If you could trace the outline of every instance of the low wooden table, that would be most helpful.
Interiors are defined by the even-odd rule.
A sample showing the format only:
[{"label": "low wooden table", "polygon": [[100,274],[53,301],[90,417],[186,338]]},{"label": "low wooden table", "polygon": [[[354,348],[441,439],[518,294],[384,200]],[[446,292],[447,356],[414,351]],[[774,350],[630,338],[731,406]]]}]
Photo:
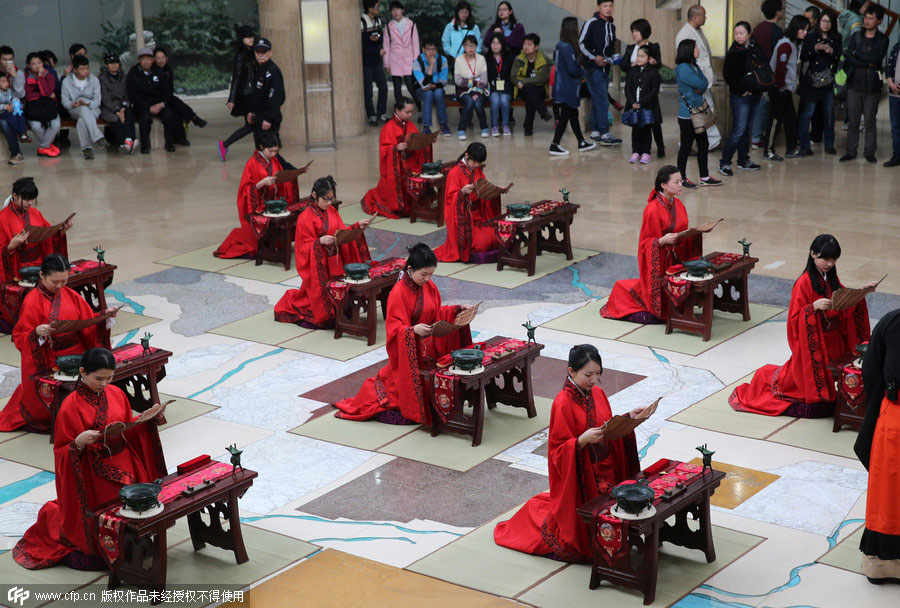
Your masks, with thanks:
[{"label": "low wooden table", "polygon": [[[472,436],[472,447],[480,445],[483,433],[485,400],[489,409],[494,409],[498,403],[526,409],[529,419],[536,416],[532,386],[531,366],[545,345],[532,343],[524,348],[485,365],[483,371],[477,374],[460,376],[453,411],[446,422],[441,419],[434,401],[433,379],[434,369],[422,369],[427,395],[432,408],[432,436],[440,435],[441,429]],[[490,346],[506,339],[500,335],[487,341],[486,345]],[[472,407],[471,417],[464,414],[465,401]]]},{"label": "low wooden table", "polygon": [[367,344],[370,346],[375,344],[377,337],[377,302],[381,303],[382,317],[386,318],[387,299],[393,286],[397,283],[397,272],[392,272],[373,278],[365,283],[348,283],[349,289],[343,300],[339,302],[334,299],[329,291],[328,295],[334,303],[336,309],[334,339],[340,339],[344,333],[367,337]]},{"label": "low wooden table", "polygon": [[[108,581],[108,589],[116,589],[122,582],[151,591],[161,592],[165,589],[167,573],[167,530],[175,525],[178,518],[187,517],[192,544],[195,551],[202,549],[208,544],[233,552],[238,565],[249,560],[242,536],[238,505],[238,501],[250,487],[258,474],[250,470],[238,470],[234,473],[217,479],[215,484],[188,497],[180,496],[165,504],[164,512],[149,519],[132,519],[127,521],[122,536],[119,557],[111,568]],[[96,522],[98,514],[111,505],[106,504],[91,514]],[[174,474],[163,478],[163,485],[178,476]],[[200,516],[205,511],[211,524],[206,524]],[[227,520],[229,529],[225,531],[222,526],[222,520]]]},{"label": "low wooden table", "polygon": [[[545,251],[550,252],[564,253],[567,260],[572,260],[573,256],[570,232],[570,227],[580,205],[573,203],[567,204],[549,213],[537,216],[527,221],[517,222],[515,235],[501,246],[497,266],[497,271],[502,271],[504,266],[527,269],[529,277],[535,275],[536,257]],[[502,220],[506,216],[501,216],[496,220]]]},{"label": "low wooden table", "polygon": [[833,432],[838,432],[845,425],[858,431],[861,427],[867,408],[864,394],[861,401],[856,407],[848,403],[840,388],[842,369],[858,357],[854,354],[849,353],[829,363],[826,367],[838,387],[836,390],[835,411],[834,415]]},{"label": "low wooden table", "polygon": [[[710,520],[710,498],[725,476],[724,472],[711,470],[707,472],[701,479],[690,483],[682,493],[669,500],[656,504],[657,513],[646,519],[629,522],[627,542],[631,550],[618,553],[615,561],[610,565],[601,553],[606,551],[597,543],[597,515],[616,502],[607,492],[578,507],[577,512],[588,527],[591,540],[592,566],[589,588],[595,590],[604,579],[616,585],[638,589],[644,593],[644,605],[650,605],[655,599],[659,554],[659,546],[664,542],[703,551],[708,564],[716,560]],[[632,553],[634,549],[642,556],[642,563],[636,568],[632,566]],[[693,532],[688,525],[688,513],[699,523],[699,529]],[[675,515],[674,525],[665,521]]]},{"label": "low wooden table", "polygon": [[[665,333],[669,334],[675,329],[701,334],[703,341],[710,341],[714,310],[736,313],[741,313],[745,322],[750,320],[748,289],[748,277],[759,258],[744,257],[725,268],[712,271],[713,277],[707,280],[690,282],[690,291],[685,300],[677,307],[668,291],[664,286],[669,302],[669,316],[667,320]],[[714,252],[703,256],[708,259],[718,256],[721,252]],[[694,310],[698,305],[701,309],[701,315],[696,315]],[[721,286],[721,296],[717,293]]]},{"label": "low wooden table", "polygon": [[[160,401],[157,384],[166,374],[165,365],[173,353],[162,349],[152,348],[151,353],[118,364],[114,372],[112,382],[125,392],[134,411],[142,412]],[[47,403],[51,416],[50,441],[52,444],[56,416],[62,402],[76,387],[77,381],[58,381],[53,379],[53,371],[32,377],[38,382],[39,397]],[[135,344],[129,343],[113,349],[114,354],[118,351],[135,346]],[[165,424],[164,416],[158,419],[158,424]]]},{"label": "low wooden table", "polygon": [[410,222],[414,223],[419,219],[436,222],[438,227],[443,227],[445,222],[444,213],[444,203],[446,179],[446,170],[438,177],[430,177],[416,176],[426,181],[419,196],[413,199],[409,211]]},{"label": "low wooden table", "polygon": [[[269,222],[265,232],[257,239],[257,253],[254,264],[258,266],[265,262],[271,262],[282,265],[285,271],[290,270],[294,253],[293,245],[298,217],[311,201],[311,197],[305,197],[296,202],[289,203],[288,207],[290,215],[274,218],[267,218]],[[336,208],[340,207],[343,201],[335,201],[331,204]],[[263,213],[253,213],[257,217],[265,217]]]}]

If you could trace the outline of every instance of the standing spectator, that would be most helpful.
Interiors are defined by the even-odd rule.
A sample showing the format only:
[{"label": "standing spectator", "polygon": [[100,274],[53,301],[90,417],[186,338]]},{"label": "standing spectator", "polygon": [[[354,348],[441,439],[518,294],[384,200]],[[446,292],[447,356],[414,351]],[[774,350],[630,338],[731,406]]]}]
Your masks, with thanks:
[{"label": "standing spectator", "polygon": [[[704,98],[714,112],[715,110],[714,99],[710,91],[715,81],[715,75],[711,63],[711,48],[702,28],[706,20],[706,11],[700,4],[689,7],[687,14],[687,21],[676,36],[676,49],[682,40],[689,39],[694,40],[699,50],[699,56],[696,63],[707,79],[709,87],[704,94]],[[707,135],[709,142],[709,150],[713,152],[720,144],[722,138],[716,125],[707,130]]]},{"label": "standing spectator", "polygon": [[119,56],[112,52],[106,54],[104,60],[105,66],[101,71],[98,79],[100,84],[101,96],[100,116],[108,125],[114,135],[115,141],[121,149],[129,154],[133,153],[138,144],[135,139],[134,114],[127,95],[125,74],[121,71]]},{"label": "standing spectator", "polygon": [[889,91],[889,105],[892,141],[892,154],[891,159],[884,163],[884,167],[894,167],[900,165],[900,72],[898,62],[898,54],[900,54],[900,41],[891,50],[888,60],[887,75],[887,80]]},{"label": "standing spectator", "polygon": [[46,69],[43,59],[38,53],[32,52],[25,58],[28,68],[25,74],[25,117],[38,142],[37,154],[41,156],[55,157],[60,154],[59,148],[54,145],[53,141],[60,129],[60,121],[55,91],[55,81],[53,77]]},{"label": "standing spectator", "polygon": [[578,113],[580,105],[579,88],[584,72],[581,64],[578,47],[579,29],[576,17],[565,17],[561,22],[560,38],[554,54],[555,78],[553,88],[554,103],[558,110],[559,116],[554,135],[549,151],[550,155],[566,155],[570,153],[559,145],[569,123],[578,142],[578,151],[592,151],[597,145],[585,139],[581,130]]},{"label": "standing spectator", "polygon": [[[767,62],[771,62],[775,44],[784,37],[784,32],[778,24],[782,19],[784,14],[783,0],[764,0],[760,8],[765,19],[754,28],[751,35],[756,45],[763,53]],[[770,111],[771,92],[762,93],[753,126],[752,142],[753,148],[764,147],[764,138]]]},{"label": "standing spectator", "polygon": [[697,156],[700,186],[721,186],[721,181],[711,177],[708,168],[708,138],[705,130],[701,133],[696,133],[691,118],[690,109],[699,108],[703,102],[703,95],[709,86],[706,77],[697,65],[699,50],[695,41],[691,39],[685,39],[678,45],[675,61],[676,65],[675,74],[679,96],[679,106],[677,116],[680,133],[680,142],[677,161],[679,173],[682,177],[682,186],[691,189],[697,188],[697,184],[688,179],[686,169],[688,156],[693,144],[697,142]]},{"label": "standing spectator", "polygon": [[540,37],[535,33],[528,33],[525,38],[522,52],[516,57],[511,69],[511,79],[514,89],[514,97],[524,99],[526,109],[523,126],[524,136],[532,136],[534,117],[537,112],[543,120],[548,121],[552,116],[546,108],[545,103],[549,93],[549,78],[552,65],[550,61],[539,49]]},{"label": "standing spectator", "polygon": [[514,13],[510,2],[503,0],[498,5],[494,23],[486,29],[484,36],[484,42],[485,52],[487,53],[489,49],[490,41],[494,34],[500,35],[508,52],[518,53],[522,48],[526,31],[523,24],[519,23]]},{"label": "standing spectator", "polygon": [[456,58],[454,69],[454,77],[458,99],[462,102],[463,106],[458,127],[458,139],[463,140],[467,139],[466,132],[473,108],[478,117],[482,137],[489,137],[486,117],[483,105],[488,84],[487,67],[485,59],[482,55],[475,53],[479,41],[472,35],[468,35],[463,42],[464,53]]},{"label": "standing spectator", "polygon": [[838,15],[838,23],[842,40],[842,53],[846,55],[853,34],[863,29],[863,15],[870,2],[867,0],[850,0],[845,9]]},{"label": "standing spectator", "polygon": [[470,35],[475,37],[477,42],[476,52],[480,53],[482,49],[482,41],[479,27],[475,22],[472,8],[469,2],[461,0],[455,6],[453,19],[445,27],[442,34],[442,44],[445,55],[451,58],[458,58],[463,52],[464,39]]},{"label": "standing spectator", "polygon": [[511,77],[512,65],[516,56],[507,48],[503,34],[494,32],[488,37],[486,47],[486,57],[488,80],[490,91],[490,96],[492,136],[499,136],[502,128],[502,133],[505,137],[511,135],[510,123],[511,107],[513,88]]},{"label": "standing spectator", "polygon": [[153,51],[148,46],[138,50],[138,63],[130,69],[126,77],[127,96],[130,101],[139,124],[140,140],[140,152],[147,155],[150,151],[150,133],[153,117],[159,118],[163,122],[165,149],[170,152],[175,152],[174,139],[176,115],[165,103],[166,95],[161,72],[155,64]]},{"label": "standing spectator", "polygon": [[415,87],[412,75],[412,63],[420,54],[419,38],[416,24],[404,16],[404,5],[398,0],[392,0],[389,6],[392,19],[387,25],[384,30],[383,48],[385,52],[384,59],[386,69],[391,76],[394,90],[395,103],[404,97],[401,86],[405,83],[411,98],[415,93]]},{"label": "standing spectator", "polygon": [[775,83],[774,88],[769,93],[771,110],[766,128],[764,158],[775,161],[780,161],[784,159],[776,153],[774,140],[777,135],[779,125],[783,126],[786,145],[786,156],[791,159],[804,156],[798,148],[797,135],[797,118],[792,96],[798,84],[797,72],[798,68],[798,46],[806,35],[807,19],[802,15],[795,15],[790,22],[785,36],[778,41],[770,61],[770,66],[774,73]]},{"label": "standing spectator", "polygon": [[154,62],[162,74],[164,86],[166,93],[166,104],[176,115],[178,119],[175,126],[175,143],[189,147],[190,143],[186,138],[184,123],[190,122],[200,128],[205,127],[208,123],[197,115],[195,111],[182,100],[175,95],[174,78],[174,73],[168,62],[168,53],[163,47],[156,47],[154,54]]},{"label": "standing spectator", "polygon": [[847,110],[849,121],[847,137],[847,153],[839,159],[842,163],[856,158],[859,138],[859,127],[861,117],[865,124],[865,133],[864,156],[868,163],[878,162],[875,155],[877,141],[876,120],[883,79],[883,63],[889,47],[889,38],[877,29],[884,15],[884,7],[873,3],[866,8],[863,23],[863,30],[854,31],[845,56],[845,66],[849,68],[847,84]]},{"label": "standing spectator", "polygon": [[805,9],[803,14],[806,18],[808,22],[808,31],[811,31],[816,28],[822,11],[818,6],[810,5]]},{"label": "standing spectator", "polygon": [[[254,139],[257,150],[263,133],[269,131],[278,137],[282,120],[281,107],[284,103],[286,98],[283,76],[279,68],[272,59],[273,50],[271,42],[267,39],[259,37],[254,44],[254,54],[257,66],[255,73],[255,82],[251,96],[247,121],[254,126]],[[284,166],[283,160],[279,157]]]},{"label": "standing spectator", "polygon": [[749,156],[752,121],[760,99],[762,88],[755,85],[758,81],[756,69],[762,67],[768,71],[768,65],[761,50],[753,41],[749,22],[741,21],[734,26],[732,44],[726,54],[723,70],[723,76],[729,87],[729,95],[732,117],[732,130],[724,147],[719,166],[719,173],[730,178],[733,174],[731,162],[736,151],[738,155],[738,168],[747,171],[758,171],[761,167],[752,161]]},{"label": "standing spectator", "polygon": [[422,106],[422,113],[423,133],[430,134],[432,121],[432,106],[436,107],[441,133],[445,136],[450,136],[451,134],[448,124],[444,88],[448,82],[449,74],[448,60],[442,55],[437,52],[437,43],[433,40],[425,40],[423,47],[423,52],[415,61],[413,67],[413,77],[417,80],[418,86],[416,93]]},{"label": "standing spectator", "polygon": [[[631,22],[630,29],[632,34],[633,44],[628,45],[625,50],[620,67],[626,75],[632,66],[636,65],[637,50],[642,46],[646,46],[649,58],[649,64],[658,68],[661,64],[661,53],[659,44],[649,41],[652,31],[650,23],[645,19],[641,18]],[[652,126],[652,132],[656,145],[658,158],[665,158],[665,147],[662,132],[662,115],[660,121]]]},{"label": "standing spectator", "polygon": [[90,71],[89,59],[81,55],[73,57],[73,70],[64,78],[62,86],[62,105],[76,121],[76,125],[80,145],[85,159],[90,160],[94,158],[93,151],[93,142],[105,148],[106,142],[102,132],[97,125],[97,119],[100,115],[101,97],[100,81]]},{"label": "standing spectator", "polygon": [[833,83],[842,49],[841,36],[836,29],[836,15],[829,8],[820,13],[817,27],[806,35],[800,50],[800,61],[805,67],[800,79],[800,109],[798,125],[798,133],[801,152],[807,156],[812,156],[810,130],[810,122],[817,108],[821,110],[823,121],[823,130],[825,153],[832,155],[836,154],[834,143],[834,90]]},{"label": "standing spectator", "polygon": [[615,26],[612,20],[612,13],[614,4],[613,0],[597,0],[597,12],[583,24],[579,40],[579,48],[583,56],[582,61],[585,71],[585,80],[591,99],[591,107],[589,125],[591,129],[591,139],[599,141],[601,145],[610,146],[621,144],[621,139],[615,137],[609,130],[608,113],[609,96],[608,92],[610,68],[615,50]]},{"label": "standing spectator", "polygon": [[244,125],[236,130],[225,140],[218,141],[217,146],[221,158],[224,163],[229,146],[253,132],[253,127],[246,120],[254,84],[256,64],[253,51],[253,47],[256,38],[253,30],[250,26],[242,25],[237,30],[233,68],[228,100],[226,105],[232,116],[244,118]]},{"label": "standing spectator", "polygon": [[[363,0],[363,13],[361,17],[361,26],[364,86],[364,102],[369,125],[376,126],[379,120],[386,122],[389,118],[386,113],[387,93],[387,83],[385,75],[383,58],[385,54],[383,39],[383,33],[384,25],[380,17],[380,4],[378,0]],[[372,101],[372,88],[373,82],[377,89],[377,110]]]},{"label": "standing spectator", "polygon": [[652,159],[650,152],[652,137],[652,125],[661,120],[661,111],[659,103],[659,94],[661,83],[657,67],[649,63],[649,50],[643,46],[638,49],[636,57],[636,64],[628,72],[625,85],[626,110],[649,110],[652,114],[652,122],[632,126],[632,154],[629,162],[634,163],[649,164]]},{"label": "standing spectator", "polygon": [[0,70],[0,130],[6,138],[10,153],[8,164],[15,165],[22,163],[24,159],[20,149],[19,139],[26,134],[26,122],[23,114],[21,101],[13,95],[9,75]]},{"label": "standing spectator", "polygon": [[84,44],[78,43],[74,43],[68,48],[69,59],[69,63],[64,70],[63,77],[68,76],[74,69],[74,57],[79,56],[87,57],[87,50]]},{"label": "standing spectator", "polygon": [[15,57],[13,49],[5,44],[0,47],[0,70],[6,73],[10,79],[10,86],[13,96],[21,100],[24,99],[25,91],[25,71],[17,68],[15,64]]}]

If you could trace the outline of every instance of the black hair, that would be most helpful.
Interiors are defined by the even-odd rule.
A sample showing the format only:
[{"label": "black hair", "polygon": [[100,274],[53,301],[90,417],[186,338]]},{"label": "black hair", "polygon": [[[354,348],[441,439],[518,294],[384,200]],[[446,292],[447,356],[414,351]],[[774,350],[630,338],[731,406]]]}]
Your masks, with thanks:
[{"label": "black hair", "polygon": [[586,366],[589,361],[593,361],[601,366],[601,374],[603,368],[602,359],[596,347],[590,344],[581,344],[575,346],[570,349],[568,357],[568,367],[577,372]]},{"label": "black hair", "polygon": [[162,53],[168,58],[169,54],[167,50],[163,47],[156,47],[153,52],[154,52],[154,55],[161,52]]},{"label": "black hair", "polygon": [[[815,238],[811,244],[805,271],[809,278],[815,292],[823,296],[825,295],[825,286],[821,274],[816,267],[814,258],[812,256],[813,252],[821,258],[837,260],[841,254],[841,249],[837,240],[833,235],[827,234],[820,234]],[[826,276],[829,285],[833,291],[841,287],[837,274],[836,266]]]},{"label": "black hair", "polygon": [[847,9],[854,13],[859,14],[863,5],[865,4],[866,0],[850,0],[849,5],[848,3]]},{"label": "black hair", "polygon": [[102,369],[114,370],[116,367],[116,361],[114,356],[110,350],[100,347],[95,347],[85,351],[81,358],[80,367],[83,368],[85,374],[89,374]]},{"label": "black hair", "polygon": [[467,9],[469,13],[466,21],[464,25],[466,29],[472,29],[475,23],[474,18],[474,13],[471,4],[465,0],[461,0],[455,5],[452,22],[455,30],[461,29],[459,24],[458,15],[461,10]]},{"label": "black hair", "polygon": [[12,194],[16,195],[25,200],[35,200],[38,196],[38,190],[33,177],[22,177],[15,181],[12,188]]},{"label": "black hair", "polygon": [[802,12],[807,13],[812,13],[813,19],[813,23],[817,22],[819,17],[821,14],[821,10],[818,6],[810,5]]},{"label": "black hair", "polygon": [[75,55],[72,60],[72,64],[73,68],[77,68],[84,65],[89,65],[89,58],[81,55]]},{"label": "black hair", "polygon": [[403,109],[406,105],[416,103],[410,98],[405,96],[401,96],[395,100],[394,109],[395,112]]},{"label": "black hair", "polygon": [[322,197],[331,191],[336,195],[336,183],[334,179],[330,174],[328,176],[317,178],[313,184],[311,192],[316,195],[316,198]]},{"label": "black hair", "polygon": [[69,46],[68,52],[70,57],[74,57],[79,51],[86,50],[85,45],[79,43],[75,43]]},{"label": "black hair", "polygon": [[378,0],[363,0],[362,5],[363,11],[367,12],[370,8],[372,8],[378,4]]},{"label": "black hair", "polygon": [[248,49],[243,43],[243,39],[247,37],[252,37],[255,44],[256,36],[251,26],[245,25],[236,26],[235,32],[236,32],[234,45],[235,53],[243,53],[248,58],[253,58],[253,53],[252,48]]},{"label": "black hair", "polygon": [[478,39],[473,35],[469,34],[470,35],[466,35],[463,39],[463,46],[467,43],[471,43],[477,47],[478,43]]},{"label": "black hair", "polygon": [[9,75],[4,71],[0,70],[0,78],[8,77]]},{"label": "black hair", "polygon": [[885,14],[885,10],[884,7],[878,4],[871,4],[866,8],[865,13],[867,15],[874,15],[879,23],[882,21]]},{"label": "black hair", "polygon": [[8,45],[3,45],[1,46],[0,47],[0,55],[5,55],[9,54],[14,56],[15,54],[13,48]]},{"label": "black hair", "polygon": [[679,169],[673,165],[665,165],[659,169],[655,179],[655,183],[654,187],[655,191],[661,193],[663,184],[668,182],[673,174],[679,173]]},{"label": "black hair", "polygon": [[763,0],[761,7],[761,11],[766,19],[771,19],[775,17],[778,11],[782,10],[783,6],[782,0]]},{"label": "black hair", "polygon": [[439,47],[438,43],[434,38],[430,37],[425,37],[427,38],[424,38],[421,44],[421,49],[422,47],[423,51],[426,46],[430,46]]},{"label": "black hair", "polygon": [[467,153],[470,159],[476,162],[485,162],[487,157],[486,147],[480,142],[474,142],[468,145],[464,153],[460,156],[458,160],[462,160]]},{"label": "black hair", "polygon": [[808,19],[801,14],[797,14],[791,19],[786,30],[785,35],[790,41],[796,43],[798,39],[799,32],[802,30],[806,30],[809,24]]},{"label": "black hair", "polygon": [[27,67],[30,63],[32,59],[36,58],[40,59],[43,64],[44,60],[40,52],[31,52],[27,54],[26,59],[26,65]]},{"label": "black hair", "polygon": [[826,37],[829,38],[834,38],[837,31],[837,14],[832,10],[828,8],[822,10],[816,21],[816,32],[822,35],[826,35],[821,29],[821,22],[823,18],[828,17],[832,26],[828,31]]},{"label": "black hair", "polygon": [[528,40],[532,42],[536,47],[540,47],[540,36],[536,33],[527,33],[523,40]]},{"label": "black hair", "polygon": [[576,56],[580,56],[580,48],[578,41],[580,32],[579,30],[577,18],[569,16],[562,19],[559,36],[560,40],[569,43],[575,50]]},{"label": "black hair", "polygon": [[389,11],[391,11],[396,8],[403,10],[405,10],[405,8],[403,4],[398,0],[392,0],[389,5]]},{"label": "black hair", "polygon": [[484,49],[484,55],[489,58],[493,56],[493,52],[491,46],[494,40],[498,40],[501,45],[500,55],[503,57],[507,54],[508,50],[504,34],[493,32],[488,39]]},{"label": "black hair", "polygon": [[694,64],[696,63],[695,53],[696,41],[692,39],[683,39],[678,46],[676,52],[675,64],[678,65],[683,63]]},{"label": "black hair", "polygon": [[258,149],[263,149],[278,146],[280,147],[280,142],[277,135],[270,131],[263,132],[259,139]]},{"label": "black hair", "polygon": [[644,40],[648,39],[651,35],[652,29],[649,21],[643,18],[639,18],[630,24],[630,30],[639,32]]},{"label": "black hair", "polygon": [[438,262],[436,256],[431,248],[424,243],[420,242],[407,248],[408,256],[404,268],[407,270],[416,271],[425,268],[429,268],[436,267]]},{"label": "black hair", "polygon": [[515,16],[511,3],[506,0],[502,0],[502,1],[498,3],[497,10],[498,11],[495,15],[495,20],[490,29],[491,31],[496,28],[502,28],[502,21],[499,17],[498,13],[501,6],[505,4],[508,8],[510,12],[508,19],[508,24],[511,26],[517,23],[517,19]]},{"label": "black hair", "polygon": [[41,273],[45,276],[54,272],[68,272],[70,269],[70,265],[66,257],[57,253],[48,254],[42,261],[41,266]]},{"label": "black hair", "polygon": [[41,54],[45,62],[48,63],[54,64],[58,63],[58,59],[53,51],[49,49],[41,50]]},{"label": "black hair", "polygon": [[[749,35],[750,34],[752,33],[752,28],[749,22],[743,20],[738,22],[734,25],[733,30],[738,28],[736,27],[741,27],[745,28]],[[748,47],[749,45],[749,40],[748,42]]]}]

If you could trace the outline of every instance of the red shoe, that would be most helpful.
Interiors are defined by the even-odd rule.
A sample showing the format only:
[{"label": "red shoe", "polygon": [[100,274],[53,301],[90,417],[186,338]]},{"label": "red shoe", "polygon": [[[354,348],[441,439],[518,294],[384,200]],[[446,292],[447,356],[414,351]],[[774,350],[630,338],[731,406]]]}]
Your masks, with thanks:
[{"label": "red shoe", "polygon": [[55,157],[59,156],[60,153],[58,149],[54,151],[52,148],[42,148],[38,147],[37,154],[40,156]]},{"label": "red shoe", "polygon": [[58,156],[61,152],[59,148],[54,144],[51,143],[51,145],[49,149],[54,152],[55,152],[54,156]]}]

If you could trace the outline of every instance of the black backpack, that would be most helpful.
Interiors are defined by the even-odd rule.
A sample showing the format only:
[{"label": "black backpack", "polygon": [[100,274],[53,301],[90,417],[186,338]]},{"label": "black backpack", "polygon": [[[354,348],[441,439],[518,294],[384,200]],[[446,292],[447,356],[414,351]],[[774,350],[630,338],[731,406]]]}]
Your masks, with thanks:
[{"label": "black backpack", "polygon": [[746,50],[747,62],[747,70],[741,79],[741,85],[748,91],[755,93],[767,91],[774,86],[774,73],[764,55],[759,47],[755,45],[749,45]]}]

